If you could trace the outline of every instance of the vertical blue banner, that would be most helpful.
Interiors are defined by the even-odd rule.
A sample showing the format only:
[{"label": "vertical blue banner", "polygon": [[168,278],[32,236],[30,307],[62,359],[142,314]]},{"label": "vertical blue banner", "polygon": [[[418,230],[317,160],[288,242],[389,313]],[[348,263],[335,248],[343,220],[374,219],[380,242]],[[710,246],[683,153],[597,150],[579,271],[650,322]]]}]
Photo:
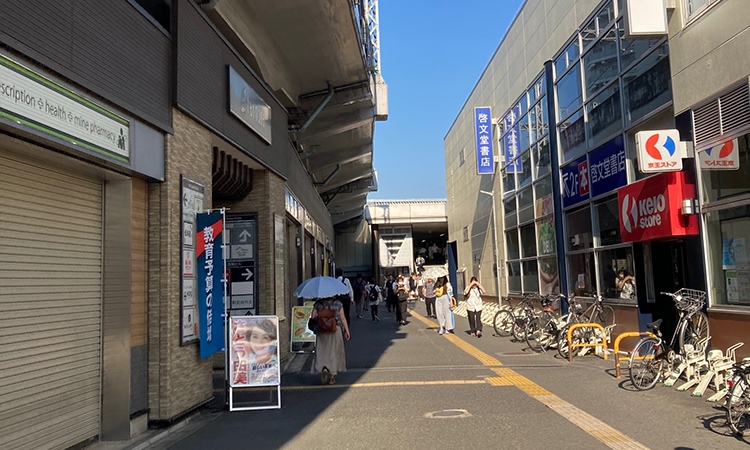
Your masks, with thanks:
[{"label": "vertical blue banner", "polygon": [[224,311],[223,294],[223,284],[224,270],[222,246],[224,225],[221,212],[212,212],[210,213],[197,213],[196,218],[196,263],[197,295],[199,310],[200,357],[205,358],[224,348],[224,330],[223,315]]},{"label": "vertical blue banner", "polygon": [[522,165],[519,157],[519,149],[520,127],[517,122],[519,118],[520,107],[514,107],[509,110],[504,119],[504,126],[505,134],[504,138],[505,157],[506,173],[522,173]]},{"label": "vertical blue banner", "polygon": [[490,174],[494,174],[494,158],[492,132],[492,119],[490,107],[474,107],[475,127],[477,164],[477,172],[479,175]]}]

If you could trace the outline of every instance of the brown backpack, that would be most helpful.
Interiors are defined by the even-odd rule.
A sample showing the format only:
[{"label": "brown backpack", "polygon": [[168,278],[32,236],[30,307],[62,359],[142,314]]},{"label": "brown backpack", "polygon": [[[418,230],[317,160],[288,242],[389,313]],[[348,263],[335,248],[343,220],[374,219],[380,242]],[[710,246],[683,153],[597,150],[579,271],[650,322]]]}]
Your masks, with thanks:
[{"label": "brown backpack", "polygon": [[337,331],[336,310],[331,306],[326,306],[324,305],[322,310],[318,314],[318,333],[329,333]]}]

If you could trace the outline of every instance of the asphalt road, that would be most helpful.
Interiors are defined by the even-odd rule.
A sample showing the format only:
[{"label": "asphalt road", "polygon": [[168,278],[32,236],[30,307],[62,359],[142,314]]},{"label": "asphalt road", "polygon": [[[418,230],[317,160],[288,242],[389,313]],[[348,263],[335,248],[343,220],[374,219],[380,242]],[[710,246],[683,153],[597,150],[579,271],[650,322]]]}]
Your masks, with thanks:
[{"label": "asphalt road", "polygon": [[348,372],[339,375],[335,387],[321,386],[319,380],[309,373],[310,361],[296,365],[297,373],[285,373],[282,378],[282,409],[212,414],[211,419],[184,428],[157,447],[186,450],[230,448],[277,449],[460,449],[538,449],[749,449],[750,441],[733,438],[725,424],[723,408],[662,385],[648,392],[634,392],[627,381],[614,379],[613,360],[605,361],[593,356],[576,360],[571,364],[552,354],[535,355],[522,344],[494,336],[491,327],[486,327],[483,339],[469,337],[467,319],[456,316],[456,334],[449,337],[439,336],[432,322],[424,317],[424,304],[418,302],[408,325],[399,327],[393,315],[382,309],[380,322],[374,323],[367,318],[352,320],[352,340],[346,344]]}]

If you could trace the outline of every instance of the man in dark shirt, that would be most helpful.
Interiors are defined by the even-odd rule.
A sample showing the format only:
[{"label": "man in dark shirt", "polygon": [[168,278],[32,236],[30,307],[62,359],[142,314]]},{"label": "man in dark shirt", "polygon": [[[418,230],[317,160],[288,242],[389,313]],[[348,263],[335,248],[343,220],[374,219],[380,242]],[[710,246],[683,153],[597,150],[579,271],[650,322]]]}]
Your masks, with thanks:
[{"label": "man in dark shirt", "polygon": [[436,298],[434,291],[435,280],[431,278],[428,278],[423,287],[423,295],[425,299],[426,309],[428,317],[433,318],[437,318],[435,306]]}]

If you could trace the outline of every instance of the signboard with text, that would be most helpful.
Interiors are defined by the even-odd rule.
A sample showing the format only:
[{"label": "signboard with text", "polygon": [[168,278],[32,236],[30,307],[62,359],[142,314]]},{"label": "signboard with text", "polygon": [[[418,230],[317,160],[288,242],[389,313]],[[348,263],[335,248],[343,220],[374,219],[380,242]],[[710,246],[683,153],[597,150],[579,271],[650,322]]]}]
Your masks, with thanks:
[{"label": "signboard with text", "polygon": [[256,213],[226,213],[226,234],[225,238],[227,265],[227,299],[228,309],[236,311],[232,314],[243,314],[247,312],[258,315],[257,286],[256,282],[258,278],[257,273],[257,217]]},{"label": "signboard with text", "polygon": [[571,206],[588,199],[590,189],[588,163],[585,155],[580,158],[565,166],[561,169],[562,195],[562,199],[563,207]]},{"label": "signboard with text", "polygon": [[196,236],[195,229],[196,213],[205,209],[204,204],[205,187],[201,184],[186,177],[182,176],[180,193],[181,201],[181,295],[181,330],[180,341],[181,345],[198,341],[198,305],[196,297]]},{"label": "signboard with text", "polygon": [[716,170],[738,170],[740,167],[739,146],[738,139],[734,139],[698,152],[698,158],[701,169]]},{"label": "signboard with text", "polygon": [[272,109],[249,84],[230,66],[228,66],[228,106],[229,112],[237,118],[257,134],[269,144],[272,143]]},{"label": "signboard with text", "polygon": [[626,157],[623,136],[619,136],[588,154],[588,166],[591,196],[594,197],[607,193],[627,184]]},{"label": "signboard with text", "polygon": [[278,316],[239,316],[229,318],[229,381],[231,387],[277,386],[281,383],[278,342]]},{"label": "signboard with text", "polygon": [[522,164],[519,157],[520,151],[519,147],[520,131],[520,127],[517,122],[520,114],[520,107],[517,106],[510,109],[503,120],[503,127],[505,134],[503,138],[503,142],[505,150],[505,164],[507,173],[522,173]]},{"label": "signboard with text", "polygon": [[655,173],[675,171],[681,171],[683,167],[682,159],[685,152],[684,145],[680,140],[678,130],[666,130],[644,131],[636,133],[635,139],[638,152],[638,161],[640,171],[644,173]]},{"label": "signboard with text", "polygon": [[642,241],[675,236],[698,235],[698,215],[683,215],[681,212],[682,200],[695,198],[695,185],[687,182],[685,172],[672,172],[657,175],[623,187],[618,190],[618,210],[620,214],[620,229],[623,242]]},{"label": "signboard with text", "polygon": [[223,281],[224,267],[222,246],[224,225],[222,212],[198,213],[196,219],[196,226],[198,231],[196,235],[197,297],[199,317],[200,353],[201,358],[205,358],[223,349],[224,343],[223,337],[224,329],[223,317],[224,309],[224,292]]},{"label": "signboard with text", "polygon": [[477,172],[479,175],[490,174],[494,174],[494,160],[492,122],[491,107],[474,107],[475,128],[477,167]]}]

